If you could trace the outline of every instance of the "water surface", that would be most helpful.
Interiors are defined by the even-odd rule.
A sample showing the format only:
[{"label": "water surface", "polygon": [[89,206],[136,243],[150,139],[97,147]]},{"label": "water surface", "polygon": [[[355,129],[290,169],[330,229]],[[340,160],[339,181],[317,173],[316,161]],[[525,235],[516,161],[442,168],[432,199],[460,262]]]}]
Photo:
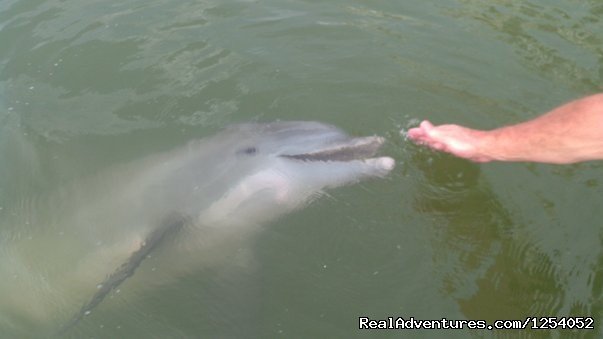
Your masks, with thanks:
[{"label": "water surface", "polygon": [[[522,164],[474,164],[413,146],[397,133],[426,117],[436,123],[454,122],[483,129],[528,119],[569,100],[600,91],[603,74],[603,6],[599,1],[545,0],[495,1],[460,0],[387,2],[383,1],[218,1],[150,0],[114,1],[4,0],[0,7],[0,233],[3,239],[27,226],[29,217],[52,219],[52,212],[40,215],[35,206],[38,197],[113,166],[181,145],[190,139],[207,136],[234,122],[312,119],[332,123],[356,135],[379,134],[389,139],[384,152],[397,159],[397,169],[388,178],[332,191],[329,196],[267,227],[254,246],[256,270],[226,281],[236,284],[249,281],[254,293],[240,310],[255,314],[249,324],[228,324],[227,302],[214,293],[217,281],[211,269],[193,270],[188,277],[148,294],[128,288],[128,282],[71,333],[79,337],[210,337],[226,326],[241,327],[251,337],[432,337],[445,334],[437,331],[358,331],[358,317],[414,317],[420,319],[523,319],[527,316],[592,316],[596,330],[562,332],[577,337],[600,337],[602,316],[603,258],[602,162],[565,166]],[[446,336],[516,336],[518,331],[453,331]],[[30,336],[36,324],[4,335]],[[523,332],[528,337],[551,336],[551,332]],[[162,271],[150,261],[139,269]]]}]

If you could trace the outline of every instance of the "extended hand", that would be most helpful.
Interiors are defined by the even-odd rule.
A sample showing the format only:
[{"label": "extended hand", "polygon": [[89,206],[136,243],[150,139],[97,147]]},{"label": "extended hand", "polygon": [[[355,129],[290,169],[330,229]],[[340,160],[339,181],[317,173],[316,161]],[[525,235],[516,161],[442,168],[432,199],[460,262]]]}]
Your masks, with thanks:
[{"label": "extended hand", "polygon": [[419,144],[423,144],[437,150],[447,152],[459,157],[465,158],[477,162],[487,162],[493,160],[492,158],[483,152],[483,147],[485,140],[486,132],[475,130],[452,124],[435,126],[426,120],[421,123],[419,127],[411,128],[408,132],[408,137],[415,142]]}]

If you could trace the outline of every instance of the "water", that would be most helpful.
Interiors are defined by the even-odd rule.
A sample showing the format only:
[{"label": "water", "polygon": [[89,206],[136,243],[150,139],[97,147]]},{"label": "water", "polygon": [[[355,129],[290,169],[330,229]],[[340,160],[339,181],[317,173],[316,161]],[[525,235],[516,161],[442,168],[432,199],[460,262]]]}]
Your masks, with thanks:
[{"label": "water", "polygon": [[[27,226],[11,224],[8,220],[27,220],[37,197],[109,167],[180,145],[192,138],[209,135],[232,122],[312,119],[332,123],[356,135],[379,134],[389,139],[384,153],[395,157],[399,165],[389,178],[331,191],[329,196],[267,227],[254,246],[255,270],[224,281],[253,286],[254,291],[240,311],[254,314],[245,333],[250,337],[395,337],[548,336],[559,332],[473,331],[358,331],[358,317],[414,317],[418,319],[523,319],[527,316],[594,316],[596,330],[561,332],[562,336],[593,337],[601,336],[603,263],[601,162],[564,166],[524,164],[474,164],[413,146],[397,133],[427,117],[435,123],[453,122],[479,128],[490,128],[531,118],[571,99],[600,91],[603,74],[603,6],[597,1],[545,0],[491,1],[464,0],[387,2],[341,1],[147,1],[3,0],[0,6],[0,160],[0,217],[3,237]],[[201,270],[151,293],[136,292],[126,283],[80,324],[71,335],[78,337],[211,337],[215,329],[228,327],[227,301],[217,297],[211,270]],[[162,271],[150,261],[139,269]]]}]

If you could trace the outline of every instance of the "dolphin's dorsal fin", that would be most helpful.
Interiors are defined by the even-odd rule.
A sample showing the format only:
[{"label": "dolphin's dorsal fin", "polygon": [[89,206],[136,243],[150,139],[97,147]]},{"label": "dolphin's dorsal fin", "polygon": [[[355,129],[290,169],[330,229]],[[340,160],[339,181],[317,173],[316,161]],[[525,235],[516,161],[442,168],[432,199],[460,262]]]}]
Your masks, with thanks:
[{"label": "dolphin's dorsal fin", "polygon": [[99,286],[98,290],[86,304],[84,304],[77,314],[66,324],[60,329],[59,334],[65,333],[79,322],[84,316],[89,314],[93,308],[100,304],[110,291],[118,287],[121,283],[134,274],[135,271],[146,257],[156,248],[162,244],[169,236],[176,233],[187,223],[189,219],[178,213],[172,213],[163,219],[159,227],[149,234],[139,249],[134,252],[120,267],[105,279]]}]

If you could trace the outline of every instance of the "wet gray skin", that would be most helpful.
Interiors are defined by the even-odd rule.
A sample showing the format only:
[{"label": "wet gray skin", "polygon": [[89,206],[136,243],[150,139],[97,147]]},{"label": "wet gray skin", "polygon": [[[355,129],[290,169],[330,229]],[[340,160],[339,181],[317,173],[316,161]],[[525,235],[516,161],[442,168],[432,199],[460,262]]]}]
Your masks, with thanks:
[{"label": "wet gray skin", "polygon": [[[19,333],[20,326],[33,323],[41,329],[58,328],[76,322],[101,302],[105,295],[130,276],[148,255],[147,251],[161,249],[153,265],[162,267],[162,274],[140,288],[170,282],[182,275],[209,265],[222,265],[240,255],[243,244],[271,220],[306,205],[321,194],[324,189],[354,183],[365,178],[385,176],[394,166],[394,159],[387,157],[373,157],[384,141],[380,136],[352,138],[336,127],[316,122],[276,122],[267,124],[255,123],[232,126],[211,137],[191,142],[184,147],[117,167],[82,182],[75,183],[21,210],[10,222],[19,223],[24,219],[30,220],[27,239],[0,240],[4,254],[0,259],[0,276],[14,278],[0,282],[0,325]],[[145,281],[145,271],[135,274],[143,276],[136,281]]]}]

